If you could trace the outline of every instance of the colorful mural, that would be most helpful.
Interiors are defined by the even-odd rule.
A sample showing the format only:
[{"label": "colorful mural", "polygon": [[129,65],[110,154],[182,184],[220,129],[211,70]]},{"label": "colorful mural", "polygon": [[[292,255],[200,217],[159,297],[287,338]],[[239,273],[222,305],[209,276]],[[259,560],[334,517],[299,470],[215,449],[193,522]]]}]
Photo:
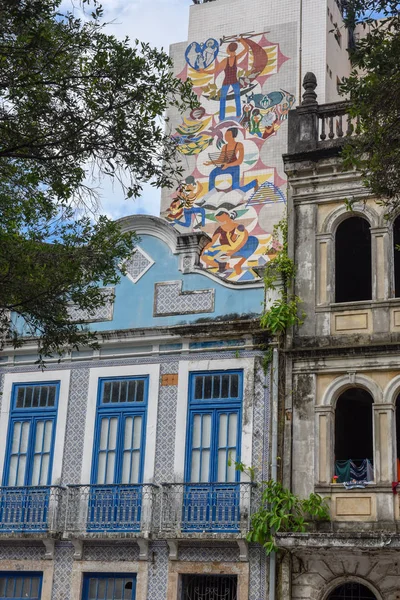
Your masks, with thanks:
[{"label": "colorful mural", "polygon": [[259,278],[253,268],[265,264],[275,253],[272,235],[273,226],[280,218],[285,197],[282,189],[285,183],[276,170],[264,162],[264,145],[277,134],[295,102],[295,96],[288,90],[273,88],[273,76],[289,58],[283,56],[278,44],[268,41],[266,33],[248,33],[224,37],[218,41],[212,37],[204,42],[191,42],[185,51],[186,66],[178,76],[184,80],[190,78],[201,105],[184,118],[176,128],[173,137],[181,154],[185,157],[190,168],[189,173],[171,196],[168,208],[163,215],[173,226],[195,230],[204,230],[212,239],[204,249],[201,259],[203,266],[229,280],[250,281]]}]

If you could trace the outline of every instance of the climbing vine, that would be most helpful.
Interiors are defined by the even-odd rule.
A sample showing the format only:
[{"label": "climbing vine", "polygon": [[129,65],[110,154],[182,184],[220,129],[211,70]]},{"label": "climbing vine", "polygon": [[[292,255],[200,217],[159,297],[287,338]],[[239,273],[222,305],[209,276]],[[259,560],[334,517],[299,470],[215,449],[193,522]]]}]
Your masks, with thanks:
[{"label": "climbing vine", "polygon": [[269,331],[272,335],[280,335],[284,333],[287,328],[296,325],[300,325],[303,321],[305,314],[299,315],[299,306],[301,302],[300,298],[290,292],[293,283],[296,270],[294,262],[288,255],[288,228],[287,219],[283,218],[278,224],[274,226],[273,237],[273,247],[279,248],[274,259],[267,263],[264,276],[264,281],[266,293],[266,305],[268,305],[269,296],[279,288],[279,295],[265,311],[261,317],[261,326]]},{"label": "climbing vine", "polygon": [[[318,494],[311,493],[308,498],[302,499],[284,487],[278,482],[270,480],[261,484],[262,488],[260,506],[258,510],[252,514],[251,520],[250,531],[247,536],[247,541],[261,544],[268,555],[277,550],[275,542],[275,535],[280,533],[297,532],[306,532],[310,521],[330,521],[330,514],[327,501]],[[246,466],[237,460],[235,466],[237,470],[247,474],[253,483],[255,479],[255,468]]]}]

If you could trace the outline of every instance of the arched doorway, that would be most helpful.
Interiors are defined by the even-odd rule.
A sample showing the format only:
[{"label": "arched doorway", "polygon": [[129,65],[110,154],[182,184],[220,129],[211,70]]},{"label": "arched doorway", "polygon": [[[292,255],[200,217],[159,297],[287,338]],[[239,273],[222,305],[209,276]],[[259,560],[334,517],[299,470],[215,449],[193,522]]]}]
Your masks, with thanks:
[{"label": "arched doorway", "polygon": [[335,588],[328,597],[327,600],[377,600],[375,595],[370,589],[363,585],[357,582],[347,582]]},{"label": "arched doorway", "polygon": [[339,483],[355,481],[360,482],[373,481],[373,398],[366,390],[359,388],[350,388],[341,394],[337,402],[335,413],[335,474],[338,478]]},{"label": "arched doorway", "polygon": [[396,465],[397,481],[400,481],[400,394],[396,401],[396,413],[395,411],[396,419]]}]

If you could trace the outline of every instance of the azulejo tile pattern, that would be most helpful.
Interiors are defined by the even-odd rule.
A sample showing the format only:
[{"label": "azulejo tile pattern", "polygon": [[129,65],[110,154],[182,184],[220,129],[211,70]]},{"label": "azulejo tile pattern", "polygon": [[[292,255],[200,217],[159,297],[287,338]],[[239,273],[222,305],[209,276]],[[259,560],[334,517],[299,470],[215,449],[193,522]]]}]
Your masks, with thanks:
[{"label": "azulejo tile pattern", "polygon": [[[159,431],[165,433],[157,436],[155,464],[155,481],[160,482],[170,482],[174,481],[173,472],[175,449],[175,443],[176,413],[178,386],[160,386],[158,405],[158,417]],[[164,375],[178,372],[179,365],[176,361],[161,365],[160,374],[160,378]]]},{"label": "azulejo tile pattern", "polygon": [[149,566],[148,593],[147,597],[151,600],[163,600],[167,598],[168,563],[168,548],[166,542],[157,542],[151,545],[150,550],[153,559]]},{"label": "azulejo tile pattern", "polygon": [[115,288],[103,288],[102,294],[106,299],[104,306],[100,306],[91,311],[81,309],[75,305],[70,306],[69,311],[69,315],[72,321],[77,323],[111,321],[113,317],[113,309],[115,294]]},{"label": "azulejo tile pattern", "polygon": [[69,400],[63,466],[62,479],[62,484],[76,484],[80,483],[80,478],[82,462],[87,400],[89,381],[89,368],[72,370],[71,375]]},{"label": "azulejo tile pattern", "polygon": [[182,291],[183,281],[173,281],[169,282],[155,283],[154,302],[154,316],[177,315],[203,313],[209,313],[214,311],[215,290],[210,289],[208,290]]},{"label": "azulejo tile pattern", "polygon": [[124,264],[128,278],[134,283],[135,283],[150,269],[153,264],[155,264],[153,259],[143,250],[138,246],[136,246],[135,251],[131,258],[127,260]]},{"label": "azulejo tile pattern", "polygon": [[84,545],[84,560],[93,561],[119,561],[124,562],[129,561],[131,562],[139,560],[139,548],[137,544],[133,542],[128,544],[108,545]]},{"label": "azulejo tile pattern", "polygon": [[25,542],[24,544],[12,545],[0,545],[0,560],[40,560],[44,559],[45,552],[45,548],[43,544],[36,545],[30,544]]},{"label": "azulejo tile pattern", "polygon": [[52,600],[75,600],[70,597],[71,581],[71,577],[73,562],[73,553],[74,551],[72,545],[68,543],[62,543],[57,545],[56,544],[55,552],[54,573],[52,595]]},{"label": "azulejo tile pattern", "polygon": [[183,561],[214,562],[239,562],[239,549],[237,544],[228,547],[224,546],[220,547],[216,544],[209,544],[209,546],[200,547],[198,546],[185,546],[180,548],[179,555],[179,559]]}]

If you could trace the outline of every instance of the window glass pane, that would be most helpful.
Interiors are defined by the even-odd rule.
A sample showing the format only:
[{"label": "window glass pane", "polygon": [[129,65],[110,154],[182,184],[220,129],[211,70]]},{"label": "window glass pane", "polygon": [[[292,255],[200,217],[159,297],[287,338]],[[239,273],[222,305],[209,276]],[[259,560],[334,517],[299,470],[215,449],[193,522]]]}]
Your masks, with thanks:
[{"label": "window glass pane", "polygon": [[98,462],[97,481],[98,484],[104,484],[105,482],[105,476],[106,458],[106,454],[103,452],[99,454]]},{"label": "window glass pane", "polygon": [[32,578],[31,583],[32,583],[31,590],[31,596],[34,598],[39,596],[39,586],[40,580],[37,576],[37,578]]},{"label": "window glass pane", "polygon": [[101,600],[105,600],[106,586],[106,580],[104,579],[99,579],[98,582],[97,595],[97,599]]},{"label": "window glass pane", "polygon": [[228,446],[231,447],[236,446],[237,440],[237,414],[234,413],[229,415],[229,419],[228,440]]},{"label": "window glass pane", "polygon": [[20,457],[18,468],[18,474],[16,484],[18,486],[23,486],[25,483],[25,478],[26,460],[26,456],[24,455]]},{"label": "window glass pane", "polygon": [[130,449],[132,445],[132,439],[133,421],[133,417],[127,417],[125,421],[124,443],[124,449]]},{"label": "window glass pane", "polygon": [[21,430],[21,424],[22,423],[18,422],[14,424],[13,434],[11,452],[13,453],[17,453],[19,449],[20,438]]},{"label": "window glass pane", "polygon": [[24,389],[26,389],[24,405],[25,408],[28,408],[32,406],[33,388],[31,387],[27,387]]},{"label": "window glass pane", "polygon": [[18,457],[16,456],[12,456],[10,460],[9,474],[8,479],[8,485],[11,486],[15,486],[17,482],[16,481],[17,473],[18,461]]},{"label": "window glass pane", "polygon": [[211,441],[211,414],[207,414],[203,416],[202,438],[202,444],[203,448],[206,447],[210,447]]},{"label": "window glass pane", "polygon": [[[35,407],[44,406],[40,403],[41,389],[42,389],[41,386],[35,386],[33,389],[33,406]],[[46,395],[45,393],[43,394],[44,400],[46,400]]]},{"label": "window glass pane", "polygon": [[135,383],[137,383],[136,396],[136,402],[143,402],[144,398],[144,382],[143,380],[139,380]]},{"label": "window glass pane", "polygon": [[15,582],[14,578],[10,577],[7,582],[6,589],[5,597],[8,598],[13,598],[14,596],[14,588]]},{"label": "window glass pane", "polygon": [[0,596],[4,596],[5,592],[6,580],[4,577],[0,577]]},{"label": "window glass pane", "polygon": [[97,588],[98,580],[94,579],[95,578],[90,578],[89,583],[89,600],[95,600],[97,595]]},{"label": "window glass pane", "polygon": [[219,420],[219,437],[218,446],[221,447],[225,447],[227,442],[227,435],[228,415],[226,414],[221,414]]},{"label": "window glass pane", "polygon": [[124,580],[124,593],[123,600],[131,600],[132,596],[133,584],[133,580],[131,579],[127,579],[129,580]]},{"label": "window glass pane", "polygon": [[204,379],[204,399],[211,399],[212,389],[212,377],[210,376],[205,376]]},{"label": "window glass pane", "polygon": [[238,374],[232,374],[231,377],[231,383],[230,396],[233,398],[237,398],[239,395],[239,381]]},{"label": "window glass pane", "polygon": [[130,380],[128,386],[128,394],[127,401],[130,402],[134,402],[136,397],[136,381],[134,380]]},{"label": "window glass pane", "polygon": [[111,390],[111,383],[109,382],[105,382],[103,385],[103,397],[102,402],[104,403],[108,403],[110,402]]},{"label": "window glass pane", "polygon": [[226,472],[226,450],[219,450],[218,453],[218,481],[221,482],[225,482]]},{"label": "window glass pane", "polygon": [[18,408],[22,408],[24,405],[25,388],[23,388],[19,387],[17,393],[16,407]]},{"label": "window glass pane", "polygon": [[139,479],[140,459],[140,453],[135,451],[132,455],[132,465],[131,472],[130,483],[134,484],[139,483]]},{"label": "window glass pane", "polygon": [[229,396],[229,390],[230,376],[226,374],[225,373],[222,377],[222,390],[221,397],[224,398],[228,398]]},{"label": "window glass pane", "polygon": [[123,453],[122,478],[122,483],[127,484],[125,483],[130,483],[131,461],[131,451],[127,451]]},{"label": "window glass pane", "polygon": [[45,454],[42,458],[41,474],[40,479],[40,485],[47,485],[48,481],[49,463],[50,458],[49,454]]},{"label": "window glass pane", "polygon": [[234,482],[236,479],[236,468],[235,464],[236,458],[236,450],[230,450],[228,455],[230,460],[228,460],[227,473],[227,482]]},{"label": "window glass pane", "polygon": [[22,425],[21,439],[20,448],[20,452],[24,453],[27,451],[29,435],[30,426],[30,422],[24,422]]},{"label": "window glass pane", "polygon": [[117,433],[118,419],[114,417],[110,419],[109,429],[109,433],[108,448],[112,450],[116,449]]},{"label": "window glass pane", "polygon": [[56,390],[56,386],[49,386],[48,393],[47,405],[50,407],[54,407],[55,406]]},{"label": "window glass pane", "polygon": [[120,384],[120,400],[118,401],[125,403],[127,399],[127,382],[125,381],[121,381]]},{"label": "window glass pane", "polygon": [[123,600],[123,579],[119,578],[117,579],[115,579],[114,596],[114,600]]},{"label": "window glass pane", "polygon": [[134,420],[134,429],[133,444],[133,448],[138,449],[139,449],[141,444],[142,426],[142,418],[141,416],[137,416]]},{"label": "window glass pane", "polygon": [[219,398],[221,393],[221,376],[218,375],[213,377],[213,398]]},{"label": "window glass pane", "polygon": [[113,403],[117,403],[119,400],[119,382],[112,382],[111,401]]},{"label": "window glass pane", "polygon": [[108,435],[109,421],[106,417],[105,419],[102,419],[101,423],[100,444],[100,449],[102,450],[107,448]]},{"label": "window glass pane", "polygon": [[191,472],[191,482],[195,483],[199,482],[200,459],[200,451],[198,450],[194,450],[192,451]]},{"label": "window glass pane", "polygon": [[203,397],[203,377],[201,376],[197,376],[195,379],[195,399],[202,399]]},{"label": "window glass pane", "polygon": [[44,438],[43,449],[44,452],[49,452],[51,447],[52,432],[52,428],[53,424],[52,421],[46,421],[45,424]]},{"label": "window glass pane", "polygon": [[42,451],[43,439],[44,427],[44,423],[45,422],[41,421],[37,423],[36,427],[35,444],[34,448],[35,452],[40,452]]},{"label": "window glass pane", "polygon": [[194,415],[193,422],[193,430],[192,447],[197,448],[200,446],[201,423],[201,416],[199,415]]},{"label": "window glass pane", "polygon": [[203,450],[202,455],[201,476],[200,481],[203,482],[208,482],[209,480],[209,467],[210,451],[208,450]]},{"label": "window glass pane", "polygon": [[15,587],[15,597],[17,598],[22,596],[22,593],[23,581],[22,577],[18,577],[16,578]]},{"label": "window glass pane", "polygon": [[107,585],[106,598],[108,600],[113,600],[114,596],[114,585],[115,581],[113,578],[109,578],[107,581]]},{"label": "window glass pane", "polygon": [[34,457],[33,464],[31,480],[31,485],[38,485],[40,480],[41,455],[42,454],[36,454]]},{"label": "window glass pane", "polygon": [[106,479],[105,483],[108,484],[114,483],[115,460],[115,452],[110,452],[108,453],[107,462],[107,470]]}]

